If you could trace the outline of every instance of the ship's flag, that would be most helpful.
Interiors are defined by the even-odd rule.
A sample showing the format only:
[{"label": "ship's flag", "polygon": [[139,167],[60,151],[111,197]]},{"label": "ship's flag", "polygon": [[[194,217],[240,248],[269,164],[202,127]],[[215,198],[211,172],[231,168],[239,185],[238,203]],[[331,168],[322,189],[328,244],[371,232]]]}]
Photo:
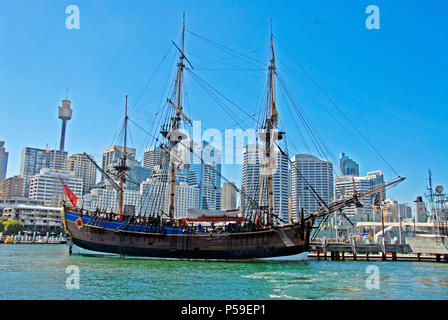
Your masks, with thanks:
[{"label": "ship's flag", "polygon": [[64,184],[64,189],[67,196],[70,200],[72,204],[76,207],[77,205],[77,198],[76,196],[67,185]]},{"label": "ship's flag", "polygon": [[77,205],[77,198],[76,196],[71,190],[65,183],[61,177],[58,171],[55,172],[59,174],[59,178],[62,184],[66,195],[70,200],[72,204],[76,207]]}]

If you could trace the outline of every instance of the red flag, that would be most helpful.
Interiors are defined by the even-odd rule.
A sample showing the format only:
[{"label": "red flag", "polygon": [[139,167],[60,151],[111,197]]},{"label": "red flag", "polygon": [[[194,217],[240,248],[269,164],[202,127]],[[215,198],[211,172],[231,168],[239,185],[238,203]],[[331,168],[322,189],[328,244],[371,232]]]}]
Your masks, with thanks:
[{"label": "red flag", "polygon": [[64,189],[67,196],[70,200],[72,204],[76,207],[77,205],[77,198],[76,196],[70,189],[67,185],[64,185]]}]

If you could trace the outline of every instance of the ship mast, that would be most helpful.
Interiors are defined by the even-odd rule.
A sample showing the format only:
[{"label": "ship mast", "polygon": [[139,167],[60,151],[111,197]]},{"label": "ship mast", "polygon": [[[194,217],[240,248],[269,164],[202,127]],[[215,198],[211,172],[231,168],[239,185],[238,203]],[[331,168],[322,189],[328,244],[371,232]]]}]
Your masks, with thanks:
[{"label": "ship mast", "polygon": [[124,208],[124,187],[126,180],[127,162],[126,164],[127,156],[127,122],[128,118],[127,111],[128,107],[127,102],[128,95],[126,95],[125,110],[124,132],[124,143],[123,156],[121,160],[122,162],[120,167],[119,168],[120,185],[119,194],[119,212],[120,220],[122,220]]},{"label": "ship mast", "polygon": [[273,223],[273,216],[274,212],[273,203],[273,193],[272,170],[271,171],[272,164],[271,157],[276,155],[271,153],[273,144],[275,143],[275,137],[273,134],[277,126],[278,120],[278,115],[276,107],[275,96],[275,59],[273,43],[272,22],[272,18],[270,21],[270,32],[271,58],[270,62],[269,71],[269,95],[270,113],[269,117],[267,117],[265,125],[266,129],[265,141],[266,153],[266,157],[268,161],[267,166],[267,177],[268,199],[268,211],[267,224],[272,227]]},{"label": "ship mast", "polygon": [[[183,115],[181,103],[181,97],[182,75],[184,66],[183,62],[184,56],[184,45],[185,23],[185,11],[183,15],[182,43],[181,44],[181,53],[178,65],[177,76],[177,106],[172,105],[176,112],[175,116],[172,119],[171,130],[170,135],[171,139],[171,148],[173,148],[177,142],[174,138],[173,134],[179,129],[180,116]],[[170,187],[169,216],[172,221],[175,219],[174,211],[175,195],[175,178],[176,172],[175,163],[173,159],[171,159],[170,176]]]}]

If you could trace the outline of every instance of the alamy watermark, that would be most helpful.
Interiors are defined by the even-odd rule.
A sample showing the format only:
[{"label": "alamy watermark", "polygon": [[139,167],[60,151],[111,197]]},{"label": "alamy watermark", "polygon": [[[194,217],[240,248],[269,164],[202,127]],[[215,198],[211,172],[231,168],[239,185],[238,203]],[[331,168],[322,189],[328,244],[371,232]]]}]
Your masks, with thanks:
[{"label": "alamy watermark", "polygon": [[365,23],[365,25],[367,29],[371,30],[372,29],[380,29],[380,10],[378,6],[374,5],[370,5],[366,7],[365,13],[370,15],[366,18]]},{"label": "alamy watermark", "polygon": [[249,128],[243,131],[242,129],[227,129],[223,132],[213,128],[202,131],[201,121],[193,121],[192,126],[192,136],[186,129],[179,129],[172,132],[167,136],[174,146],[169,149],[170,156],[179,167],[190,164],[243,164],[245,158],[246,164],[257,164],[260,168],[260,175],[274,174],[277,170],[278,158],[280,148],[277,144],[280,139],[278,130],[273,128],[268,135],[267,130]]},{"label": "alamy watermark", "polygon": [[66,267],[65,272],[65,273],[70,275],[66,278],[66,280],[65,284],[67,289],[72,290],[74,289],[79,290],[80,288],[80,271],[78,266],[74,265],[70,265]]},{"label": "alamy watermark", "polygon": [[377,265],[368,265],[365,272],[367,275],[366,284],[366,288],[370,290],[375,289],[377,290],[380,289],[380,271]]},{"label": "alamy watermark", "polygon": [[65,13],[69,15],[66,19],[65,21],[65,25],[68,30],[79,29],[80,29],[80,11],[78,6],[74,5],[70,5],[66,7]]}]

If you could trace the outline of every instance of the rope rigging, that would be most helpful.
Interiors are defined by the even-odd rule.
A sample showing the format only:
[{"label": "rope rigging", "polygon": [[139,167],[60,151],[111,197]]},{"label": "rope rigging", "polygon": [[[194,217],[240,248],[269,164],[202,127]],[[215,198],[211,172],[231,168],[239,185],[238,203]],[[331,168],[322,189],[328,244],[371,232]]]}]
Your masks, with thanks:
[{"label": "rope rigging", "polygon": [[[272,120],[268,116],[268,107],[274,97],[267,94],[260,111],[252,115],[228,98],[214,87],[197,75],[188,59],[184,54],[182,41],[182,50],[173,42],[174,46],[181,52],[180,65],[185,58],[190,67],[177,65],[180,70],[185,69],[192,78],[238,126],[248,119],[252,119],[259,129],[271,128],[268,120],[276,121],[274,114]],[[324,158],[332,158],[334,162],[337,162],[322,137],[308,118],[299,104],[295,102],[294,97],[282,78],[273,70],[273,74],[280,84],[280,88],[291,108],[298,116],[318,153]],[[184,114],[175,107],[180,107],[180,103],[176,105],[173,101],[175,96],[180,101],[181,70],[176,76],[170,91],[173,100],[166,100],[174,107],[161,108],[156,112],[153,123],[158,119],[157,126],[153,126],[153,130],[162,127],[162,136],[165,132],[165,138],[169,139],[168,132],[174,129],[178,129],[178,123],[174,119]],[[231,184],[246,202],[247,208],[240,208],[252,223],[257,211],[272,215],[272,212],[266,211],[263,200],[267,198],[269,194],[265,184],[267,179],[261,180],[260,187],[260,198],[257,203],[250,195],[256,190],[249,190],[249,194]],[[268,67],[265,63],[187,30],[187,32],[201,39],[232,56],[256,67],[256,69],[246,69],[252,71]],[[154,201],[145,203],[147,207],[151,205],[150,211],[152,215],[160,211],[155,210],[163,200],[168,182],[165,176],[168,174],[168,166],[161,166],[158,173],[160,181]],[[311,76],[288,52],[296,63],[319,89],[322,93],[336,108],[385,163],[396,173],[397,173],[384,158],[342,111],[339,107],[314,80]],[[282,154],[287,157],[291,166],[307,186],[312,195],[319,205],[330,211],[329,206],[321,197],[289,158],[288,153],[275,143]],[[148,80],[133,106],[133,111],[154,78],[171,49],[171,45],[154,72]],[[127,119],[148,134],[148,144],[151,137],[153,143],[159,141],[159,136],[144,129],[133,120]],[[163,142],[159,146],[167,153],[182,140],[177,140],[168,145]],[[233,111],[228,104],[232,106],[248,117],[242,120]],[[224,180],[231,182],[212,166],[212,170]],[[272,85],[273,78],[269,78],[266,88]],[[186,91],[184,101],[189,105]],[[284,222],[278,215],[273,216],[280,221]],[[199,67],[198,70],[207,70],[207,68]],[[201,157],[201,165],[206,165]],[[229,104],[223,103],[223,99]],[[131,142],[133,137],[129,135]],[[251,187],[255,188],[254,182]]]}]

